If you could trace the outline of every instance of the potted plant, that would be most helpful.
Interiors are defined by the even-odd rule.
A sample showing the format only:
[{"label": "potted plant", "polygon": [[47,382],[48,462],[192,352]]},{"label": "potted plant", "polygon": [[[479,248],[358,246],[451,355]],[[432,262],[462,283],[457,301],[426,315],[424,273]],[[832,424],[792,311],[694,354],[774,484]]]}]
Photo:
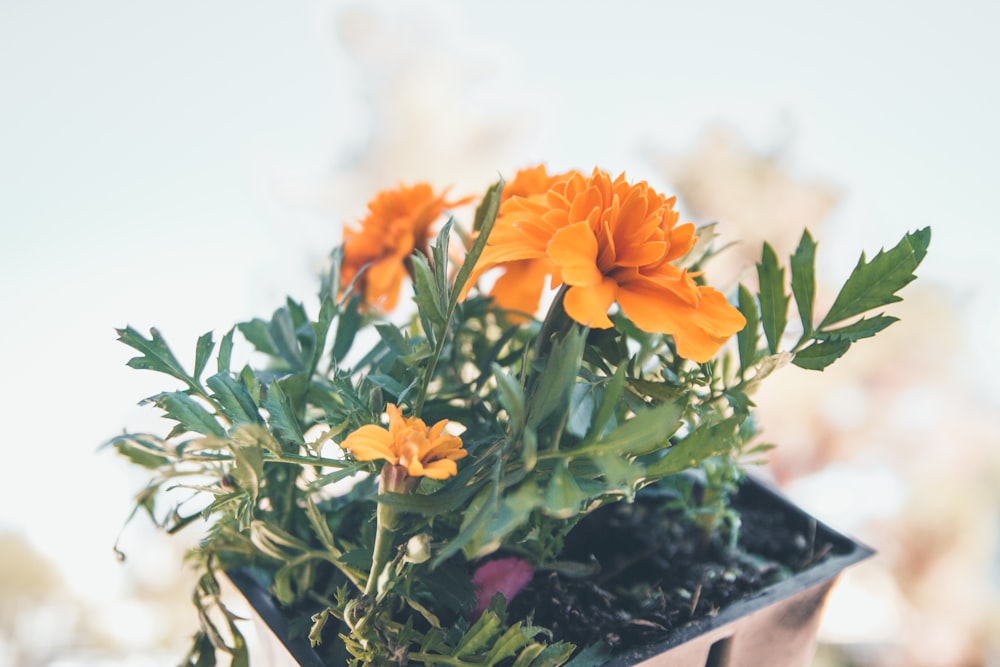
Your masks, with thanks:
[{"label": "potted plant", "polygon": [[[317,313],[290,299],[269,318],[238,323],[216,342],[210,332],[198,339],[191,371],[179,361],[155,328],[148,337],[126,326],[119,339],[140,353],[128,365],[169,375],[180,387],[148,398],[174,426],[166,436],[126,433],[109,443],[152,474],[136,502],[169,532],[200,523],[206,534],[190,558],[201,575],[193,598],[203,624],[185,664],[212,665],[219,650],[245,665],[246,648],[233,614],[219,601],[219,578],[231,578],[304,665],[627,665],[664,654],[664,664],[753,664],[766,637],[771,664],[805,664],[824,594],[840,569],[870,553],[795,509],[747,477],[745,470],[766,447],[757,441],[751,395],[761,381],[787,363],[821,371],[859,341],[888,327],[896,318],[874,311],[897,300],[929,247],[929,228],[906,234],[894,248],[859,262],[825,315],[814,313],[814,240],[806,230],[786,269],[765,243],[753,288],[740,285],[732,303],[705,282],[699,269],[713,256],[711,229],[680,223],[675,201],[646,184],[600,171],[550,174],[540,165],[493,185],[478,202],[471,228],[442,214],[465,203],[423,184],[380,192],[359,225],[347,229],[321,281]],[[248,359],[236,360],[239,338],[250,344]],[[414,307],[400,314],[408,282]]]}]

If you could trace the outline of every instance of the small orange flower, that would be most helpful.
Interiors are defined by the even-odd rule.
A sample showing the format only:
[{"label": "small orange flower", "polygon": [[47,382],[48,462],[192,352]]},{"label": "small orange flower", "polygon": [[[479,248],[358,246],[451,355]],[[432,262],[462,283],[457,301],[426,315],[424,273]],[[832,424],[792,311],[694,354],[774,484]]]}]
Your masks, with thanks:
[{"label": "small orange flower", "polygon": [[384,312],[392,310],[397,303],[403,279],[407,272],[407,260],[415,250],[427,255],[432,225],[439,219],[446,208],[467,203],[471,198],[449,201],[445,199],[446,192],[435,193],[429,184],[419,183],[413,186],[402,186],[381,192],[368,204],[369,214],[360,222],[360,229],[345,228],[341,282],[345,287],[363,268],[367,267],[357,286],[366,304]]},{"label": "small orange flower", "polygon": [[[724,342],[746,324],[742,315],[715,289],[695,284],[692,275],[672,264],[692,248],[696,240],[692,223],[677,225],[679,213],[673,209],[675,198],[666,198],[645,183],[629,184],[621,174],[617,179],[596,168],[589,178],[573,171],[556,181],[544,194],[526,198],[514,197],[504,204],[473,277],[477,277],[491,268],[532,261],[550,275],[553,286],[568,285],[563,304],[567,314],[577,322],[599,329],[613,326],[607,312],[616,301],[626,316],[642,330],[673,335],[679,356],[701,362],[709,360]],[[521,308],[531,313],[538,308],[536,274],[518,274],[508,270],[505,283],[526,299]],[[526,303],[529,293],[535,302]]]},{"label": "small orange flower", "polygon": [[397,406],[389,404],[386,411],[389,416],[389,429],[376,425],[363,426],[351,433],[341,444],[342,448],[352,453],[358,461],[386,460],[390,465],[399,466],[411,477],[425,476],[434,479],[443,480],[458,473],[455,461],[464,458],[467,454],[459,437],[444,433],[448,420],[441,420],[428,429],[423,420],[415,417],[405,418]]}]

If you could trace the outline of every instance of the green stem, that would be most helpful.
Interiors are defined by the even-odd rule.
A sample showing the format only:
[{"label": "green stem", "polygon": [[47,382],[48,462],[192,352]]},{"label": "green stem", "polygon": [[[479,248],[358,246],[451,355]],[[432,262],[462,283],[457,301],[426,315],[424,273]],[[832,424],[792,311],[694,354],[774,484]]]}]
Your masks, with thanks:
[{"label": "green stem", "polygon": [[376,533],[373,551],[372,564],[364,592],[365,596],[374,596],[377,591],[377,581],[389,558],[394,544],[395,530],[398,520],[398,514],[386,504],[379,502],[376,513]]}]

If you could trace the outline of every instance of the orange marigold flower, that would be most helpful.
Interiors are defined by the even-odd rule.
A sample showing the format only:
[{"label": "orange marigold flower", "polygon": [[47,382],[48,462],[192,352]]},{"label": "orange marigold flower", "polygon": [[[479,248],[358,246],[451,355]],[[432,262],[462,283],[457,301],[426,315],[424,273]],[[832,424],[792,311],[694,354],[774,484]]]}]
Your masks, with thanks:
[{"label": "orange marigold flower", "polygon": [[405,418],[397,406],[390,404],[386,407],[389,418],[388,429],[378,425],[365,425],[352,432],[341,444],[341,448],[351,452],[358,461],[369,461],[383,459],[393,466],[400,466],[411,477],[424,476],[441,480],[457,474],[456,460],[464,458],[467,454],[459,437],[444,433],[448,420],[441,420],[428,429],[423,420],[415,417]]},{"label": "orange marigold flower", "polygon": [[470,197],[448,202],[445,198],[446,191],[436,194],[429,184],[419,183],[412,186],[402,186],[380,192],[368,205],[369,213],[360,223],[360,229],[345,228],[344,234],[341,284],[348,285],[364,267],[368,267],[360,278],[357,287],[366,304],[385,312],[392,310],[397,303],[409,256],[415,251],[427,254],[432,225],[439,219],[446,208],[467,203]]},{"label": "orange marigold flower", "polygon": [[[541,196],[511,198],[503,207],[476,270],[475,277],[492,268],[530,260],[544,267],[554,286],[568,285],[563,304],[568,315],[578,322],[598,329],[613,326],[607,312],[616,301],[626,316],[642,330],[673,335],[679,356],[701,362],[709,360],[724,342],[746,324],[742,315],[715,289],[696,284],[692,275],[672,264],[691,249],[696,241],[693,223],[677,224],[679,213],[673,208],[676,198],[663,196],[645,183],[630,184],[622,174],[616,179],[596,168],[590,177],[572,172],[556,182]],[[521,295],[540,293],[540,286],[520,283],[538,280],[536,275],[507,271],[505,282]],[[539,301],[535,301],[525,309],[532,313]]]}]

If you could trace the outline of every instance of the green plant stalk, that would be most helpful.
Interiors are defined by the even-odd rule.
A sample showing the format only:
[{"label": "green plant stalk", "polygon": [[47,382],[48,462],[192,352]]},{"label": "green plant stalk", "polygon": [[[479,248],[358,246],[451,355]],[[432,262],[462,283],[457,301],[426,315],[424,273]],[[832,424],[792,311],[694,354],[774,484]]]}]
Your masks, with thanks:
[{"label": "green plant stalk", "polygon": [[[396,541],[395,536],[399,521],[399,514],[385,503],[378,502],[376,513],[376,533],[373,547],[371,568],[363,592],[363,598],[369,602],[364,615],[352,629],[352,633],[359,637],[363,637],[366,629],[377,609],[378,583],[381,574],[391,559],[392,551]],[[380,491],[405,494],[413,491],[419,482],[419,477],[409,477],[404,467],[385,462],[380,475]]]}]

